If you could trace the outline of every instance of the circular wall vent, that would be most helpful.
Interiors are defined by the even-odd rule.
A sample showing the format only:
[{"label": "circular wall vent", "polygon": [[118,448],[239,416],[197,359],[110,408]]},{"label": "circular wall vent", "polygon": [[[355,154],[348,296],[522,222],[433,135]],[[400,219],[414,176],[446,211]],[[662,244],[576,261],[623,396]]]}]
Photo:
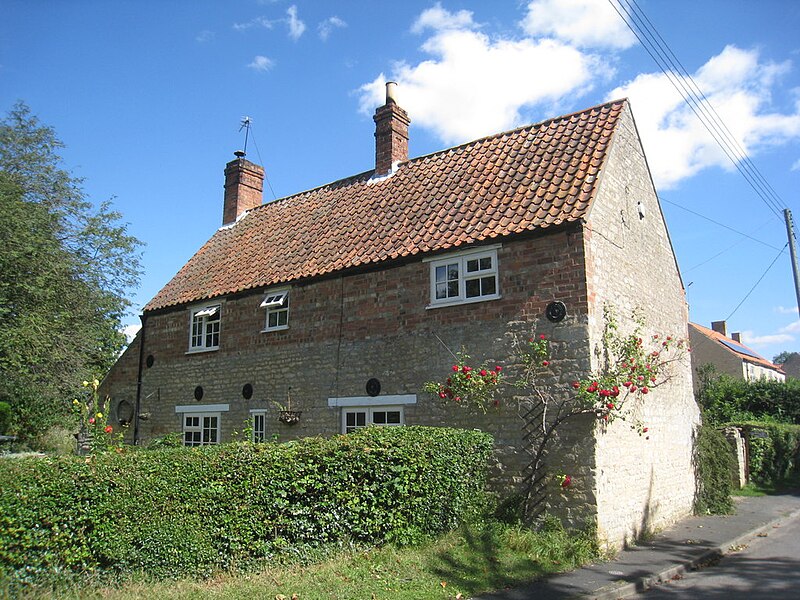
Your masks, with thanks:
[{"label": "circular wall vent", "polygon": [[379,396],[381,389],[381,384],[379,380],[375,378],[370,378],[366,384],[366,390],[368,395],[372,397]]},{"label": "circular wall vent", "polygon": [[243,386],[242,391],[242,395],[244,399],[248,400],[252,398],[253,394],[253,386],[249,383],[248,383]]},{"label": "circular wall vent", "polygon": [[204,393],[202,386],[197,386],[194,390],[194,396],[195,400],[199,401],[203,399]]},{"label": "circular wall vent", "polygon": [[566,307],[564,303],[560,301],[555,301],[548,304],[546,308],[546,316],[549,321],[554,322],[558,322],[562,321],[565,317],[567,313]]}]

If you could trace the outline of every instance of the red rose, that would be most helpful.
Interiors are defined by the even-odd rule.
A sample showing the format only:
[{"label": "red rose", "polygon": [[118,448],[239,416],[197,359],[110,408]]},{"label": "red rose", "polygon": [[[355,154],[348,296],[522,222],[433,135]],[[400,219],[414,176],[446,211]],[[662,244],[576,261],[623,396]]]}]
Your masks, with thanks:
[{"label": "red rose", "polygon": [[92,417],[91,418],[90,417],[88,421],[90,425],[95,423],[95,419],[96,418]]},{"label": "red rose", "polygon": [[112,433],[113,429],[113,427],[109,425],[107,425],[104,429],[105,433],[108,434]]},{"label": "red rose", "polygon": [[488,373],[485,368],[480,371],[480,375],[483,377],[487,376]]},{"label": "red rose", "polygon": [[502,367],[500,366],[496,366],[494,370],[498,373],[502,371]]},{"label": "red rose", "polygon": [[543,361],[542,362],[542,366],[546,367],[550,365],[549,361],[545,360]]},{"label": "red rose", "polygon": [[632,392],[634,392],[638,389],[637,388],[635,385],[631,385],[629,389],[631,393]]},{"label": "red rose", "polygon": [[565,475],[562,480],[561,486],[562,488],[566,488],[570,486],[571,484],[571,476],[569,475]]},{"label": "red rose", "polygon": [[641,388],[641,391],[643,394],[647,394],[649,391],[649,389],[645,386]]},{"label": "red rose", "polygon": [[580,388],[580,384],[578,381],[574,381],[573,383],[572,381],[572,386],[574,389],[578,389]]},{"label": "red rose", "polygon": [[458,365],[453,365],[452,367],[452,371],[456,372],[460,370],[459,369]]},{"label": "red rose", "polygon": [[643,433],[647,433],[649,429],[647,428],[649,427],[644,427],[642,431]]},{"label": "red rose", "polygon": [[438,396],[442,399],[446,398],[446,393],[442,391],[443,392],[439,392]]},{"label": "red rose", "polygon": [[457,395],[454,399],[455,402],[461,402],[461,398],[458,396]]},{"label": "red rose", "polygon": [[610,394],[614,397],[616,397],[619,395],[620,391],[618,387],[618,386],[614,385],[612,389],[612,394]]},{"label": "red rose", "polygon": [[545,334],[540,334],[540,336],[539,336],[541,340],[547,339],[546,338]]},{"label": "red rose", "polygon": [[632,385],[632,381],[628,380],[629,381],[625,381],[623,384],[624,387],[630,387]]},{"label": "red rose", "polygon": [[609,402],[606,406],[607,406],[608,409],[614,409],[614,404]]}]

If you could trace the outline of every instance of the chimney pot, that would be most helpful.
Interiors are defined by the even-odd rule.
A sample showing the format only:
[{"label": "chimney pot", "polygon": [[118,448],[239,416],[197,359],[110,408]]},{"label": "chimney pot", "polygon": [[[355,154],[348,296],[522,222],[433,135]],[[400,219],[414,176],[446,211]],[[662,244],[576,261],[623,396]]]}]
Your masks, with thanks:
[{"label": "chimney pot", "polygon": [[727,326],[726,321],[715,321],[711,323],[712,330],[726,337],[727,337]]},{"label": "chimney pot", "polygon": [[731,338],[736,342],[738,343],[742,343],[741,340],[741,334],[740,332],[736,332],[731,334]]},{"label": "chimney pot", "polygon": [[262,204],[264,172],[264,168],[245,159],[243,150],[234,152],[236,158],[227,164],[225,170],[224,201],[223,214],[223,225],[235,222],[241,214]]},{"label": "chimney pot", "polygon": [[246,152],[245,152],[242,150],[238,150],[234,152],[234,155],[238,158],[243,158],[246,156]]},{"label": "chimney pot", "polygon": [[410,120],[406,111],[399,107],[395,101],[394,94],[396,82],[386,82],[386,103],[377,109],[373,118],[376,124],[375,136],[376,142],[376,151],[375,174],[379,176],[386,175],[390,173],[394,164],[408,160],[408,128]]}]

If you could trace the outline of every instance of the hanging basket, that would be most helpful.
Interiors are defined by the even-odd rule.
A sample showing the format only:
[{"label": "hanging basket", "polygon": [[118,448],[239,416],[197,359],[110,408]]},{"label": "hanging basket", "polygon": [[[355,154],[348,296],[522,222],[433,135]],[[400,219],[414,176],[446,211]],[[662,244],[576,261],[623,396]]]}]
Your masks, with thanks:
[{"label": "hanging basket", "polygon": [[278,420],[283,423],[291,426],[296,424],[299,422],[302,411],[284,410],[279,411],[279,416]]}]

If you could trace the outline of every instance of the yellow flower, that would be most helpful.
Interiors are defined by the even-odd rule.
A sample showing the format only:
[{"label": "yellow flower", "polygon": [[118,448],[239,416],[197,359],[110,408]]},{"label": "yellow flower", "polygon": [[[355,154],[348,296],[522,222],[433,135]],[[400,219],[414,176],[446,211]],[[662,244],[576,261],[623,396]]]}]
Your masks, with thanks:
[{"label": "yellow flower", "polygon": [[95,378],[92,382],[92,386],[96,391],[99,386],[99,381],[96,379]]},{"label": "yellow flower", "polygon": [[82,386],[84,387],[88,387],[89,386],[89,382],[85,380],[82,382]]},{"label": "yellow flower", "polygon": [[103,417],[103,413],[101,412],[96,413],[96,419],[102,419]]},{"label": "yellow flower", "polygon": [[78,400],[76,399],[73,400],[73,405],[78,406],[80,404]]}]

